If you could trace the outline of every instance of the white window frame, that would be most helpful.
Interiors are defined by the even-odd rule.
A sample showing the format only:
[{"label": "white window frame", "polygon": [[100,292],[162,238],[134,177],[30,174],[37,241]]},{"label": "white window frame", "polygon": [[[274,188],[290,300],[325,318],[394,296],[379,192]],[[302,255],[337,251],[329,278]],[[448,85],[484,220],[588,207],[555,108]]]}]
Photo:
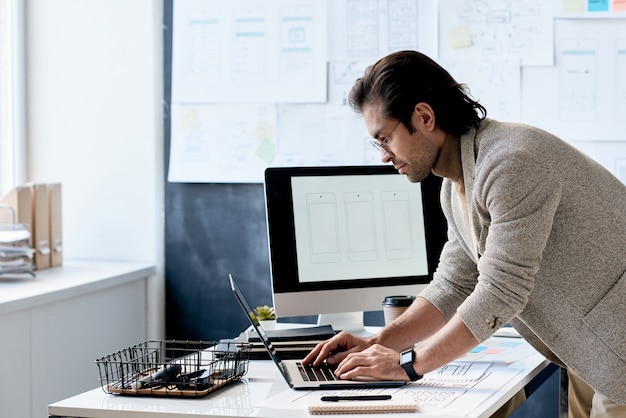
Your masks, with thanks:
[{"label": "white window frame", "polygon": [[0,195],[4,194],[13,187],[26,182],[26,130],[25,81],[26,77],[25,58],[25,0],[0,0]]}]

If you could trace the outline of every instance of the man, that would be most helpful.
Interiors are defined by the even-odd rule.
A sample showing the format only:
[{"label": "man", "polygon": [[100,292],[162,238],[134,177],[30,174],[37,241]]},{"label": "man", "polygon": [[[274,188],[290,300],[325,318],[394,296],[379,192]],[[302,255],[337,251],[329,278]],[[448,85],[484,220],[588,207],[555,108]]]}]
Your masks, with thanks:
[{"label": "man", "polygon": [[362,116],[384,163],[389,162],[412,182],[419,182],[431,172],[442,177],[441,204],[450,228],[433,280],[403,315],[373,336],[365,339],[343,333],[319,345],[306,357],[304,362],[338,364],[336,373],[343,379],[365,376],[386,379],[416,379],[464,354],[508,322],[548,359],[567,367],[570,378],[570,407],[572,416],[626,416],[626,218],[626,187],[607,170],[560,139],[537,128],[487,119],[485,108],[468,95],[465,88],[434,61],[416,51],[403,51],[386,56],[366,70],[350,92],[350,103]]}]

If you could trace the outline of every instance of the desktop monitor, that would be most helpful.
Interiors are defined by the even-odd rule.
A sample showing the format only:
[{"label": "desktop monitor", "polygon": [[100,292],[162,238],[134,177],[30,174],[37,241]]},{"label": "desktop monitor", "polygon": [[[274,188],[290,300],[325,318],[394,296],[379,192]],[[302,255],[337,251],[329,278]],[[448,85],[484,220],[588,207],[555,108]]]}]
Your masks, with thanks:
[{"label": "desktop monitor", "polygon": [[381,311],[383,298],[394,295],[415,295],[431,281],[448,230],[439,203],[440,179],[432,175],[420,183],[411,183],[391,166],[326,166],[322,167],[292,167],[268,168],[265,172],[265,198],[274,309],[279,317],[319,315],[318,324],[331,324],[334,328],[358,333],[363,331],[363,311]]}]

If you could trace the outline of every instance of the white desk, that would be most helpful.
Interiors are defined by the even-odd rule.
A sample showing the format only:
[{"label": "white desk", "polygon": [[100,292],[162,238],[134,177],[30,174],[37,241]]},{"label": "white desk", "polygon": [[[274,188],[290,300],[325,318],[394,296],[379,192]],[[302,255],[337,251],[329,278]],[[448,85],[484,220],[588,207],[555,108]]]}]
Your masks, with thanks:
[{"label": "white desk", "polygon": [[[248,373],[241,381],[223,388],[202,398],[189,399],[121,396],[105,394],[101,387],[50,405],[48,409],[50,416],[96,418],[137,418],[157,415],[162,418],[207,417],[254,417],[277,418],[296,418],[309,416],[304,405],[299,409],[281,409],[279,405],[273,407],[265,401],[289,389],[272,361],[257,360],[251,362]],[[501,388],[495,391],[478,407],[467,413],[467,417],[488,417],[539,374],[549,363],[544,357],[533,351],[533,354],[511,364],[510,367],[519,368],[523,370]],[[385,417],[406,417],[408,414],[384,414]],[[349,417],[372,417],[372,415],[360,415],[350,414]],[[411,415],[424,417],[433,416],[419,413]]]}]

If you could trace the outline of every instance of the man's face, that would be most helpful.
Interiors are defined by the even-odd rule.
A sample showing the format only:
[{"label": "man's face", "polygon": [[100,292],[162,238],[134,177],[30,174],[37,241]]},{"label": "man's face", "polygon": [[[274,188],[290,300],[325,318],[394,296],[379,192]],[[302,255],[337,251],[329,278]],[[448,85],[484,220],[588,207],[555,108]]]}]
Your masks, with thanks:
[{"label": "man's face", "polygon": [[417,109],[413,112],[411,121],[416,130],[412,135],[405,125],[397,120],[383,117],[378,104],[364,106],[362,112],[367,130],[374,139],[383,145],[381,152],[381,159],[383,163],[391,162],[400,174],[405,174],[410,182],[419,182],[426,178],[435,164],[439,154],[439,148],[422,127],[421,115]]}]

